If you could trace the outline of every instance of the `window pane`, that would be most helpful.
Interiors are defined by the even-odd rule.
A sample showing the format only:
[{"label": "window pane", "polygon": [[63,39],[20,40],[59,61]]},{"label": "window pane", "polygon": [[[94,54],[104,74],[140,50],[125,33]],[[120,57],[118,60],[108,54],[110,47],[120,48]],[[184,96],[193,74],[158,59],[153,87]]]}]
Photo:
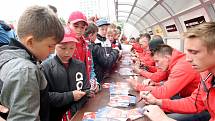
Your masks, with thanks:
[{"label": "window pane", "polygon": [[136,21],[131,19],[128,20],[128,21],[134,24],[136,23]]},{"label": "window pane", "polygon": [[118,11],[129,11],[130,13],[132,6],[126,5],[119,5],[118,7]]},{"label": "window pane", "polygon": [[200,1],[198,0],[166,0],[162,1],[165,2],[170,8],[171,6],[171,9],[175,12],[173,13],[178,13],[186,10],[187,9],[191,8],[200,4]]},{"label": "window pane", "polygon": [[152,18],[152,16],[148,14],[149,15],[147,15],[142,19],[146,21],[151,25],[155,24],[157,22],[153,19],[155,18]]},{"label": "window pane", "polygon": [[135,0],[118,0],[118,4],[129,4],[133,5]]},{"label": "window pane", "polygon": [[160,5],[157,6],[150,12],[154,13],[152,14],[156,16],[156,19],[157,17],[159,21],[164,20],[166,18],[170,17],[170,14]]},{"label": "window pane", "polygon": [[169,5],[164,2],[160,3],[172,14],[170,15],[174,15],[175,14],[173,10],[172,10],[170,6],[169,8]]},{"label": "window pane", "polygon": [[141,17],[146,13],[146,12],[142,10],[137,7],[135,7],[133,11],[133,13]]},{"label": "window pane", "polygon": [[129,19],[134,19],[132,20],[138,21],[140,19],[136,16],[131,14]]},{"label": "window pane", "polygon": [[125,21],[126,21],[127,17],[120,16],[119,15],[118,20]]},{"label": "window pane", "polygon": [[140,31],[144,29],[144,28],[141,24],[138,23],[137,25],[136,23],[136,27],[139,29],[137,30],[141,30]]},{"label": "window pane", "polygon": [[120,12],[119,11],[118,16],[123,16],[128,17],[129,13]]},{"label": "window pane", "polygon": [[149,27],[148,23],[147,23],[143,20],[142,19],[139,23],[145,27]]},{"label": "window pane", "polygon": [[154,0],[138,0],[137,4],[136,5],[141,8],[148,10],[152,8],[156,3]]}]

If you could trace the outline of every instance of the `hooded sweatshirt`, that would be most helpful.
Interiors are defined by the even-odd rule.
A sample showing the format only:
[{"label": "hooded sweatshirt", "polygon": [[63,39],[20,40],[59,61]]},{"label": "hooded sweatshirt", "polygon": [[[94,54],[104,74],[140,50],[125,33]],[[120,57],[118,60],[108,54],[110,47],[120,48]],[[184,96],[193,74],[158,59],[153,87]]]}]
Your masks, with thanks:
[{"label": "hooded sweatshirt", "polygon": [[186,97],[191,95],[193,91],[197,88],[200,81],[200,75],[198,72],[193,69],[190,63],[186,61],[185,56],[186,55],[176,50],[173,50],[172,55],[169,66],[167,70],[168,79],[164,83],[163,85],[159,86],[145,86],[140,84],[135,88],[138,89],[140,91],[145,91],[152,90],[152,94],[157,98],[170,98],[175,95],[178,94],[182,97]]},{"label": "hooded sweatshirt", "polygon": [[200,85],[199,83],[198,89],[197,89],[193,92],[191,96],[177,100],[173,100],[165,99],[162,100],[162,104],[161,108],[168,112],[185,113],[199,113],[204,110],[208,110],[209,113],[211,117],[210,121],[214,121],[215,119],[215,81],[214,74],[208,73],[209,72],[205,72],[203,73],[202,74],[202,80]]}]

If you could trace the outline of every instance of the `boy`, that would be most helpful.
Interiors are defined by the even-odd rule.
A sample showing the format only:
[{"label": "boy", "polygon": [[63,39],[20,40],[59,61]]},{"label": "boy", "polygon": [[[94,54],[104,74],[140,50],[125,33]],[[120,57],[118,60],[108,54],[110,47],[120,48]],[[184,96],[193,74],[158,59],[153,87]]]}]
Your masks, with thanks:
[{"label": "boy", "polygon": [[9,46],[4,46],[0,48],[0,78],[3,83],[3,86],[1,90],[1,95],[0,100],[3,106],[9,108],[9,113],[7,119],[9,121],[37,121],[39,120],[44,121],[48,121],[49,116],[48,97],[47,86],[47,82],[40,68],[39,61],[43,60],[47,58],[49,54],[53,52],[55,45],[63,39],[64,31],[63,26],[53,12],[48,9],[49,8],[38,6],[33,6],[26,9],[19,19],[17,29],[17,33],[19,40],[12,40]]},{"label": "boy", "polygon": [[[96,41],[96,36],[98,31],[98,27],[93,23],[89,23],[88,27],[87,27],[85,32],[84,33],[84,37],[88,45],[89,50],[91,53],[92,55],[92,50],[94,45],[95,39]],[[99,83],[98,82],[102,82],[99,80],[97,80],[95,72],[94,67],[94,63],[92,58],[92,62],[91,69],[92,67],[91,71],[92,69],[90,76],[91,81],[92,79],[96,79],[97,81],[97,86],[98,84],[99,86],[99,90],[101,90],[101,87]],[[93,88],[92,86],[91,84],[91,88]]]},{"label": "boy", "polygon": [[[113,48],[114,46],[119,48],[119,50],[122,50],[121,44],[119,42],[119,38],[121,34],[121,32],[119,28],[114,24],[113,23],[109,25],[111,26],[108,27],[108,31],[111,29],[112,32],[110,33],[113,34],[113,40],[112,38],[111,42]],[[107,37],[108,35],[109,31],[108,33],[107,31]],[[107,38],[108,40],[108,37]]]},{"label": "boy", "polygon": [[[87,42],[88,41],[89,41],[88,45],[90,45],[91,44],[95,42],[97,33],[98,31],[98,27],[93,23],[89,23],[88,28],[87,26],[85,33],[84,31],[84,36]],[[91,49],[93,48],[90,46],[89,47],[89,49],[92,51]]]},{"label": "boy", "polygon": [[72,56],[76,48],[76,43],[78,42],[74,35],[73,35],[69,33],[64,35],[64,39],[60,42],[62,43],[56,45],[56,55],[47,60],[42,63],[46,77],[48,81],[49,92],[50,106],[50,121],[61,121],[65,112],[71,108],[72,106],[72,112],[75,112],[82,107],[85,102],[87,101],[86,92],[83,91],[86,90],[90,88],[90,86],[87,82],[86,72],[85,70],[85,66],[82,62],[72,58]]},{"label": "boy", "polygon": [[[81,12],[79,11],[75,11],[70,14],[68,22],[68,29],[71,29],[72,32],[73,30],[75,34],[77,39],[80,42],[76,43],[76,47],[77,47],[74,53],[73,57],[85,63],[87,76],[88,80],[90,80],[91,85],[91,89],[98,93],[99,90],[99,86],[97,82],[98,81],[96,77],[95,77],[94,67],[91,65],[93,65],[93,61],[92,57],[91,52],[88,47],[88,45],[83,36],[86,28],[88,25],[87,19],[85,15]],[[92,76],[93,74],[94,76]]]},{"label": "boy", "polygon": [[102,81],[104,78],[105,71],[110,70],[112,67],[116,62],[119,56],[119,51],[117,49],[113,49],[111,48],[111,44],[109,40],[106,40],[107,29],[110,24],[106,19],[102,18],[96,21],[96,25],[98,26],[98,30],[97,39],[95,40],[95,44],[92,50],[94,63],[96,72],[97,79]]},{"label": "boy", "polygon": [[110,27],[108,27],[106,37],[107,40],[111,42],[111,47],[113,48],[117,48],[120,49],[115,45],[114,40],[114,29],[113,29]]}]

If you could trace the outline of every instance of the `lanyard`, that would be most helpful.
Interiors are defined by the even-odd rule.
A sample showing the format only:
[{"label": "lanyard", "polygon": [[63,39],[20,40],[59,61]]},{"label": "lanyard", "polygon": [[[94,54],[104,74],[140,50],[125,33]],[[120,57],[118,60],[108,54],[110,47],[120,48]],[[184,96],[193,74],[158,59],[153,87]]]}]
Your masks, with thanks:
[{"label": "lanyard", "polygon": [[205,82],[212,74],[213,73],[209,73],[205,79],[203,80],[201,80],[202,86],[203,84],[204,91],[208,93],[209,91],[209,90],[206,85]]}]

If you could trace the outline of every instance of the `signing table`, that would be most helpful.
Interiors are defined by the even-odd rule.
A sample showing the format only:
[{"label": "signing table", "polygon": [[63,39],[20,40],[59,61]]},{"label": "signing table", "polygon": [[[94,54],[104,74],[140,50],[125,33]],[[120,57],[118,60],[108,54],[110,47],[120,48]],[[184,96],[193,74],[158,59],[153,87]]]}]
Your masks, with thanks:
[{"label": "signing table", "polygon": [[[127,54],[123,54],[121,59],[116,66],[115,69],[112,69],[111,74],[106,78],[105,78],[103,83],[121,82],[128,82],[125,80],[129,78],[129,76],[134,76],[135,74],[130,70],[132,65],[131,55],[128,52]],[[110,93],[109,88],[103,88],[102,91],[97,94],[96,93],[96,97],[89,99],[89,101],[75,114],[71,120],[72,121],[82,121],[83,116],[85,112],[95,112],[99,109],[103,107],[107,106],[110,99]],[[142,107],[144,104],[140,102],[141,103],[138,103],[134,106],[130,106],[126,108],[122,108],[125,109],[132,109],[138,107]],[[139,93],[132,90],[130,90],[129,93],[135,95],[136,95],[137,98],[135,99],[139,100]],[[139,76],[135,76],[139,79],[137,80],[142,80],[143,78]],[[137,121],[143,121],[143,118],[139,118],[141,119],[137,119]]]}]

